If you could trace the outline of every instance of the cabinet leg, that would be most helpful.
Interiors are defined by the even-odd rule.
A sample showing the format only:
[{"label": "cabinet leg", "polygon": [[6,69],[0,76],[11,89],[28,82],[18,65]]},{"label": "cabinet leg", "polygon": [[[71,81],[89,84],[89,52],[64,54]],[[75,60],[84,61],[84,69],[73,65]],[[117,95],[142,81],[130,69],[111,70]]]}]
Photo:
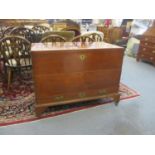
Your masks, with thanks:
[{"label": "cabinet leg", "polygon": [[114,102],[116,106],[119,104],[120,98],[120,94],[116,94],[114,97]]},{"label": "cabinet leg", "polygon": [[35,112],[37,117],[40,117],[42,113],[46,110],[47,107],[36,107],[36,111]]}]

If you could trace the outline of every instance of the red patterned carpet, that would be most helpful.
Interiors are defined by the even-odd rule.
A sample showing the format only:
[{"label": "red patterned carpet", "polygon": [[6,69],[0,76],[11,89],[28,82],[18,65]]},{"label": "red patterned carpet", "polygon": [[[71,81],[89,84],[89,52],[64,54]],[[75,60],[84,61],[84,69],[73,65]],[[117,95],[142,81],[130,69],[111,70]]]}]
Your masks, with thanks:
[{"label": "red patterned carpet", "polygon": [[[0,79],[0,126],[3,126],[13,124],[21,123],[31,121],[38,120],[35,115],[34,111],[34,107],[35,97],[33,89],[33,84],[32,80],[28,79],[21,80],[20,78],[17,78],[13,83],[9,91],[8,92],[6,88],[7,86],[6,85],[2,83],[2,79]],[[96,106],[112,102],[112,100],[110,99],[101,99],[103,100],[98,100],[86,102],[76,103],[68,105],[63,105],[59,106],[51,107],[44,113],[40,119],[50,117],[79,110]],[[133,98],[140,95],[138,93],[127,86],[123,84],[120,84],[120,86],[121,100],[131,98]]]}]

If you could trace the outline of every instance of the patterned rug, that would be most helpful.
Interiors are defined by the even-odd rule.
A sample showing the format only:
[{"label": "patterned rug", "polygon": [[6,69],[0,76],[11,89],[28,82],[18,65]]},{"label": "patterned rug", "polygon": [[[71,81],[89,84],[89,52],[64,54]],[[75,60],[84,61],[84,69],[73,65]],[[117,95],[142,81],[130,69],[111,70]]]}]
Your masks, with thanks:
[{"label": "patterned rug", "polygon": [[[35,97],[33,83],[31,79],[29,78],[22,78],[16,77],[11,86],[9,92],[7,89],[7,85],[2,82],[2,79],[0,79],[0,126],[2,126],[14,124],[27,122],[54,116],[79,110],[96,106],[112,102],[112,99],[103,99],[91,101],[76,103],[65,105],[54,106],[49,108],[45,112],[40,118],[36,118],[34,110]],[[133,98],[140,95],[138,93],[127,86],[123,84],[120,84],[120,86],[121,100],[131,98]]]}]

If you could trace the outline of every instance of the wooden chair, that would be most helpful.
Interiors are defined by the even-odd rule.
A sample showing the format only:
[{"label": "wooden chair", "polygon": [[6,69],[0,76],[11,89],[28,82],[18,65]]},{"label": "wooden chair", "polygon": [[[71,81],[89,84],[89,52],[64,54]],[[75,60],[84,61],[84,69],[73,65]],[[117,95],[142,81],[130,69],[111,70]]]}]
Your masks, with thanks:
[{"label": "wooden chair", "polygon": [[73,42],[75,46],[80,47],[86,47],[91,45],[94,41],[94,39],[93,39],[87,35],[81,35],[76,37],[71,41]]},{"label": "wooden chair", "polygon": [[42,38],[41,42],[45,43],[46,42],[65,42],[66,41],[64,37],[57,35],[49,35],[47,36],[43,38]]},{"label": "wooden chair", "polygon": [[3,30],[1,26],[0,27],[0,39],[3,38]]},{"label": "wooden chair", "polygon": [[103,40],[103,38],[100,34],[96,33],[90,33],[88,36],[94,40],[96,42],[102,42]]},{"label": "wooden chair", "polygon": [[71,41],[74,42],[84,42],[82,43],[86,42],[90,42],[90,43],[94,42],[94,38],[93,40],[90,36],[86,35],[81,35],[76,37]]},{"label": "wooden chair", "polygon": [[33,32],[34,31],[36,38],[36,42],[40,42],[44,33],[50,31],[50,28],[49,28],[45,26],[40,25],[36,25],[32,27]]},{"label": "wooden chair", "polygon": [[13,70],[14,71],[19,71],[20,74],[22,72],[20,71],[31,69],[32,64],[31,61],[30,51],[31,43],[29,41],[22,37],[18,36],[7,36],[9,37],[4,37],[4,38],[0,40],[0,50],[3,57],[4,63],[4,67],[6,68],[8,88],[9,89],[12,77]]},{"label": "wooden chair", "polygon": [[51,30],[49,29],[51,28],[49,28],[45,26],[40,25],[36,25],[32,27],[33,30],[38,33],[44,33]]},{"label": "wooden chair", "polygon": [[26,39],[32,43],[36,41],[34,40],[36,40],[34,31],[28,28],[22,27],[15,27],[15,28],[11,30],[10,35],[15,35],[24,37]]},{"label": "wooden chair", "polygon": [[9,35],[10,35],[10,33],[14,27],[13,26],[6,28],[3,32],[3,37],[5,37]]},{"label": "wooden chair", "polygon": [[73,31],[48,31],[50,32],[46,32],[43,34],[43,38],[49,35],[58,35],[64,38],[65,38],[66,42],[68,42],[72,41],[75,36],[75,32]]}]

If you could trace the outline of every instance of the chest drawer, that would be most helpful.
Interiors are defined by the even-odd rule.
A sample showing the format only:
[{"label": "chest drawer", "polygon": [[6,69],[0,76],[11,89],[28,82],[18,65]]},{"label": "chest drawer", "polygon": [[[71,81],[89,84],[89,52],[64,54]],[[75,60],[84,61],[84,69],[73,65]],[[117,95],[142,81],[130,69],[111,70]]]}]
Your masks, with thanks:
[{"label": "chest drawer", "polygon": [[47,75],[35,76],[34,79],[35,83],[35,87],[36,97],[39,98],[47,98],[50,96],[59,94],[70,93],[75,93],[85,91],[110,87],[115,85],[119,85],[120,75],[121,70],[119,69],[114,69],[112,70],[103,70],[90,72],[78,73],[74,73],[54,75]]},{"label": "chest drawer", "polygon": [[109,94],[117,93],[119,88],[119,85],[113,85],[115,86],[111,86],[104,88],[104,87],[102,88],[90,90],[91,89],[75,92],[65,92],[58,94],[54,94],[56,95],[51,94],[51,95],[45,98],[36,98],[37,104],[46,104],[50,103],[52,105],[57,105],[58,103],[62,104],[62,102],[73,100],[78,100],[79,98],[79,100],[92,97],[92,98],[96,97],[98,98],[100,96],[105,96],[105,97]]},{"label": "chest drawer", "polygon": [[123,54],[122,50],[118,50],[118,52],[115,48],[115,51],[111,50],[107,50],[104,52],[103,50],[91,51],[87,52],[83,51],[77,52],[79,51],[54,52],[53,51],[52,55],[48,52],[40,52],[39,55],[35,55],[35,52],[32,58],[33,62],[33,68],[35,68],[34,73],[34,75],[40,75],[40,74],[44,75],[64,73],[71,73],[87,71],[99,70],[108,69],[116,69],[121,68]]}]

